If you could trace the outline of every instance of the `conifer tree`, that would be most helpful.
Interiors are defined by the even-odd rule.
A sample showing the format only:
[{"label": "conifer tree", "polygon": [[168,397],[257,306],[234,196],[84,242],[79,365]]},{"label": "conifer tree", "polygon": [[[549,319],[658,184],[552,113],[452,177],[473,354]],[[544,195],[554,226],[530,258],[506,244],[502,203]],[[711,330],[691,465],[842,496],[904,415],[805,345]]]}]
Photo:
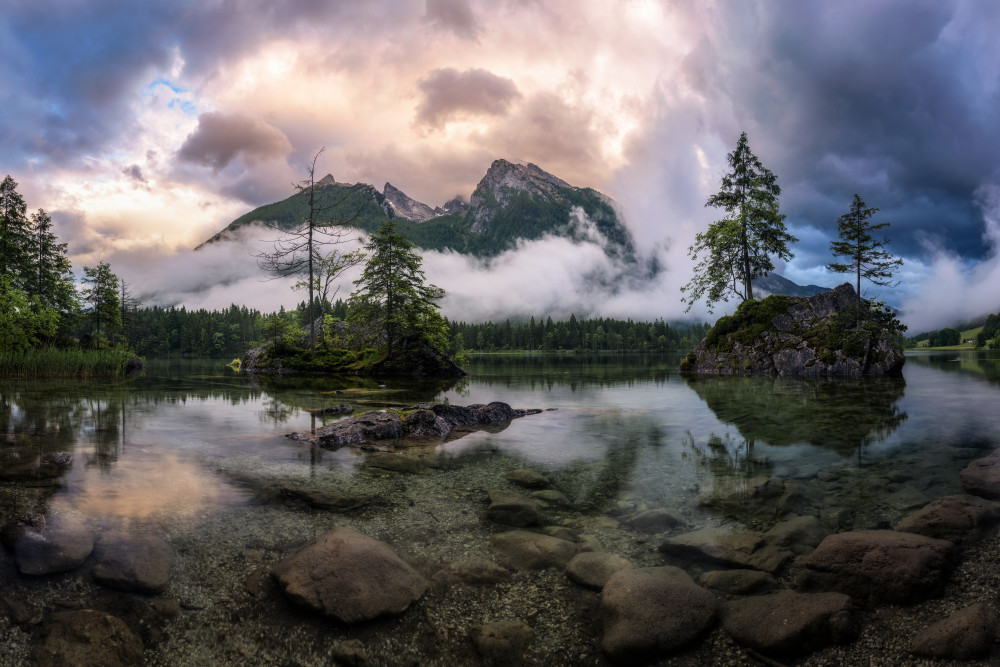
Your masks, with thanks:
[{"label": "conifer tree", "polygon": [[67,244],[58,242],[52,230],[52,222],[50,217],[42,208],[31,215],[31,223],[29,244],[30,258],[29,262],[30,270],[26,278],[25,288],[28,293],[33,295],[42,304],[55,310],[64,320],[78,309],[77,296],[72,274],[72,266],[67,256]]},{"label": "conifer tree", "polygon": [[17,191],[17,182],[8,174],[0,184],[0,276],[11,276],[11,287],[24,289],[29,267],[29,253],[30,233],[28,220],[26,216],[26,205],[22,197]]},{"label": "conifer tree", "polygon": [[111,270],[107,262],[102,261],[95,267],[84,267],[84,282],[89,286],[83,290],[83,296],[85,303],[89,304],[88,313],[93,324],[93,328],[95,344],[99,348],[102,338],[102,326],[105,334],[121,327],[121,316],[118,292],[118,278]]},{"label": "conifer tree", "polygon": [[894,271],[904,263],[883,248],[890,241],[886,239],[880,241],[873,238],[872,232],[888,226],[887,222],[875,224],[870,220],[879,208],[868,208],[859,195],[855,194],[849,212],[838,218],[838,229],[840,240],[830,242],[830,248],[833,256],[845,256],[851,259],[849,263],[832,263],[826,266],[829,270],[840,273],[855,273],[857,296],[861,299],[861,279],[864,278],[876,285],[894,287],[892,279]]}]

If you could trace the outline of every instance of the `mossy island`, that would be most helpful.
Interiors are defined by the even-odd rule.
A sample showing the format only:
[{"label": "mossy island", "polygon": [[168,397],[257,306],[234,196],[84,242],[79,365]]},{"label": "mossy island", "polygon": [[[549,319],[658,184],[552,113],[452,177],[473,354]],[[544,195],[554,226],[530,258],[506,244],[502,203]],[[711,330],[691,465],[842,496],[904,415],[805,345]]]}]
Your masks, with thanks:
[{"label": "mossy island", "polygon": [[884,305],[863,300],[849,283],[845,283],[833,290],[805,298],[773,295],[760,300],[745,300],[733,315],[721,317],[694,350],[681,362],[680,369],[685,372],[704,374],[764,374],[811,377],[830,376],[866,376],[901,375],[905,359],[898,339],[899,323]]}]

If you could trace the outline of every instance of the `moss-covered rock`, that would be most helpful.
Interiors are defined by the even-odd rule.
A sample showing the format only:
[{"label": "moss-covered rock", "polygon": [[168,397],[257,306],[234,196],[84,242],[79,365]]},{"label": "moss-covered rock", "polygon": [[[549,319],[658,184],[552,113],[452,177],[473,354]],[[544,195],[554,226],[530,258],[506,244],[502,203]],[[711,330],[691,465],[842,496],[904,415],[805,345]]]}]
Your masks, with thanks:
[{"label": "moss-covered rock", "polygon": [[745,301],[732,316],[723,316],[699,344],[682,362],[680,368],[684,372],[721,374],[769,374],[799,376],[824,376],[899,375],[904,362],[903,353],[882,313],[861,302],[851,285],[846,283],[833,290],[806,298],[775,295],[759,301]]}]

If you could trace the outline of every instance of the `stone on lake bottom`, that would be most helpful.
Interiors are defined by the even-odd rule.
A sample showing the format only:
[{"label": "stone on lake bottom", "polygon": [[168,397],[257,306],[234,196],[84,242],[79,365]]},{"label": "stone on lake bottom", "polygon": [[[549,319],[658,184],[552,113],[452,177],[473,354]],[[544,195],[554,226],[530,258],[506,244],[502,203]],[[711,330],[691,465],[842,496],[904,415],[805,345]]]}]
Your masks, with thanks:
[{"label": "stone on lake bottom", "polygon": [[736,640],[768,656],[785,657],[799,657],[830,645],[851,642],[858,636],[860,625],[851,597],[838,593],[824,593],[806,594],[785,590],[773,594],[745,598],[725,604],[722,609],[724,630]]},{"label": "stone on lake bottom", "polygon": [[716,617],[717,601],[713,594],[699,586],[680,568],[667,566],[661,567],[627,569],[617,572],[607,581],[602,592],[600,608],[603,626],[602,649],[614,662],[629,664],[665,657],[685,647],[712,626]]},{"label": "stone on lake bottom", "polygon": [[324,534],[315,541],[276,565],[271,572],[289,600],[345,623],[365,621],[382,615],[399,614],[425,593],[428,582],[403,561],[384,543],[343,527],[338,527]]},{"label": "stone on lake bottom", "polygon": [[123,591],[153,594],[161,592],[166,589],[169,583],[169,573],[174,560],[173,549],[162,539],[155,536],[131,536],[118,533],[110,533],[101,537],[97,544],[94,552],[96,563],[93,574],[95,579],[100,583]]},{"label": "stone on lake bottom", "polygon": [[993,500],[1000,500],[1000,450],[997,450],[985,457],[971,461],[959,474],[960,481],[965,491],[970,494]]},{"label": "stone on lake bottom", "polygon": [[489,493],[490,504],[486,511],[486,518],[491,521],[509,526],[524,527],[541,525],[545,520],[538,503],[525,496],[515,492],[492,490]]},{"label": "stone on lake bottom", "polygon": [[473,626],[469,631],[469,635],[479,654],[487,665],[505,666],[522,663],[523,657],[523,652],[534,637],[534,632],[528,625],[520,621],[498,621],[477,626]]},{"label": "stone on lake bottom", "polygon": [[544,489],[550,485],[549,479],[543,475],[529,469],[516,469],[503,475],[505,479],[518,486],[531,489]]},{"label": "stone on lake bottom", "polygon": [[940,498],[904,518],[894,529],[898,531],[919,534],[960,544],[971,542],[980,538],[1000,520],[1000,503],[995,502],[971,495],[955,495]]},{"label": "stone on lake bottom", "polygon": [[13,543],[14,558],[22,574],[41,575],[63,572],[74,569],[83,563],[92,552],[94,545],[92,533],[77,519],[63,516],[45,517],[42,526],[37,527],[20,523],[10,528],[5,535],[5,543]]},{"label": "stone on lake bottom", "polygon": [[585,552],[576,554],[568,563],[565,571],[567,576],[576,583],[592,588],[601,589],[612,575],[620,570],[634,567],[628,560],[617,555],[600,552]]},{"label": "stone on lake bottom", "polygon": [[687,522],[678,514],[669,510],[661,508],[651,509],[639,513],[627,519],[625,523],[638,531],[651,534],[658,533],[680,527],[686,526]]},{"label": "stone on lake bottom", "polygon": [[302,501],[315,508],[341,513],[348,512],[366,505],[372,502],[373,497],[369,495],[345,492],[340,490],[298,486],[282,486],[279,490],[282,496],[290,499]]},{"label": "stone on lake bottom", "polygon": [[698,583],[707,588],[725,595],[757,595],[777,590],[780,586],[775,578],[770,574],[762,571],[746,569],[734,569],[730,570],[716,570],[703,573],[699,578]]},{"label": "stone on lake bottom", "polygon": [[530,531],[510,531],[496,534],[490,538],[491,544],[496,551],[506,557],[513,568],[520,571],[542,569],[550,567],[564,569],[577,550],[576,544],[569,541]]},{"label": "stone on lake bottom", "polygon": [[984,603],[977,603],[963,609],[937,622],[917,633],[911,644],[911,651],[918,655],[945,660],[971,660],[986,657],[990,652],[995,639],[998,622],[997,613]]},{"label": "stone on lake bottom", "polygon": [[42,629],[42,640],[31,650],[31,664],[37,667],[63,667],[69,665],[80,667],[129,667],[143,663],[143,643],[120,618],[93,609],[55,613],[48,618]]},{"label": "stone on lake bottom", "polygon": [[808,558],[800,587],[804,591],[831,591],[840,592],[872,605],[889,604],[906,604],[937,596],[942,592],[954,563],[955,548],[953,543],[916,534],[884,530],[870,530],[840,533],[827,537]]}]

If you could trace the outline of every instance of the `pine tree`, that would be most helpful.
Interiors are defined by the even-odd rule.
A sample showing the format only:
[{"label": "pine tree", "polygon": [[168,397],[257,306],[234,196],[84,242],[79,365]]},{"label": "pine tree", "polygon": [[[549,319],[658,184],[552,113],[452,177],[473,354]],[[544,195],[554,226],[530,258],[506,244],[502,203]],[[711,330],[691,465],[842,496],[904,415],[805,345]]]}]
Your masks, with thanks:
[{"label": "pine tree", "polygon": [[96,346],[100,347],[102,336],[102,324],[105,334],[121,327],[121,316],[118,292],[118,278],[111,270],[107,262],[102,261],[95,267],[84,267],[84,282],[90,286],[83,290],[83,296],[85,303],[89,304],[88,313],[93,323],[94,338]]},{"label": "pine tree", "polygon": [[447,350],[447,328],[435,302],[443,296],[444,291],[436,286],[425,284],[425,276],[421,266],[422,260],[413,250],[413,243],[396,231],[395,223],[390,220],[372,235],[366,247],[367,261],[361,276],[355,283],[357,288],[350,298],[348,320],[365,342],[380,347],[385,346],[387,358],[391,358],[395,343],[406,336],[417,335],[426,343],[439,351]]},{"label": "pine tree", "polygon": [[12,288],[24,288],[29,270],[29,255],[30,233],[28,220],[26,216],[26,205],[22,197],[17,191],[17,182],[8,174],[0,184],[0,276],[10,276]]},{"label": "pine tree", "polygon": [[30,271],[26,277],[26,291],[36,297],[42,304],[55,310],[64,320],[78,309],[77,296],[72,274],[72,266],[67,256],[67,244],[58,242],[52,230],[52,222],[50,217],[42,208],[31,215],[30,240],[29,244],[30,258]]},{"label": "pine tree", "polygon": [[891,282],[894,272],[903,262],[884,249],[889,240],[878,241],[873,238],[871,233],[890,224],[886,222],[875,224],[870,220],[879,208],[868,208],[859,195],[855,194],[849,212],[838,218],[838,229],[840,240],[831,242],[830,247],[833,256],[845,256],[850,258],[850,263],[832,263],[826,266],[829,270],[840,273],[854,272],[856,280],[856,289],[859,300],[861,299],[861,279],[865,278],[876,285],[894,287],[896,283]]},{"label": "pine tree", "polygon": [[704,296],[710,310],[717,301],[727,301],[731,294],[745,300],[753,300],[752,279],[766,275],[775,268],[770,257],[776,256],[787,261],[792,257],[787,245],[798,240],[786,231],[784,223],[785,216],[779,213],[778,197],[780,190],[775,177],[750,150],[747,135],[743,131],[734,151],[726,156],[732,171],[723,176],[720,191],[707,199],[706,206],[725,209],[726,216],[712,223],[706,231],[697,234],[695,243],[688,249],[692,260],[705,253],[695,269],[695,276],[681,290],[686,293],[687,311]]}]

